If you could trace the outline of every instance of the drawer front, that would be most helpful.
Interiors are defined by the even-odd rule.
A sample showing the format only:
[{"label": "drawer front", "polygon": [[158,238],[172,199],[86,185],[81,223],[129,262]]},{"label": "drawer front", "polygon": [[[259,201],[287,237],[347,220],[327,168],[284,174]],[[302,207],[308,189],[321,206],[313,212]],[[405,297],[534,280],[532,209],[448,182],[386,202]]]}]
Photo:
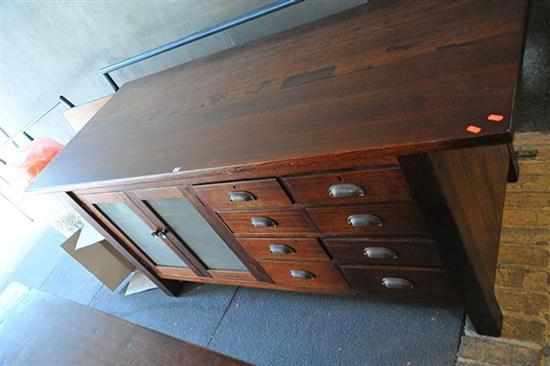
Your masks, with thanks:
[{"label": "drawer front", "polygon": [[439,293],[451,290],[451,283],[448,275],[444,270],[423,268],[407,268],[376,266],[354,266],[350,265],[340,267],[345,276],[352,288],[359,291],[375,293],[403,293],[412,294]]},{"label": "drawer front", "polygon": [[238,240],[244,248],[251,256],[260,261],[269,260],[282,260],[301,261],[305,260],[316,261],[330,261],[328,256],[317,239],[299,239],[283,238],[279,239],[269,238],[242,238]]},{"label": "drawer front", "polygon": [[410,201],[411,199],[407,183],[398,168],[331,174],[285,178],[284,180],[296,202],[304,204],[315,204],[332,205],[402,201]]},{"label": "drawer front", "polygon": [[334,207],[308,208],[307,210],[313,220],[320,230],[323,235],[366,235],[425,236],[429,234],[420,212],[411,204],[394,204],[392,205],[378,205]]},{"label": "drawer front", "polygon": [[350,238],[344,239],[327,239],[323,241],[327,249],[337,263],[344,264],[389,265],[412,266],[430,266],[435,267],[444,265],[438,253],[435,242],[428,239],[386,239],[382,240],[376,239]]},{"label": "drawer front", "polygon": [[316,262],[260,262],[265,270],[271,277],[276,284],[284,286],[299,288],[313,288],[342,289],[343,291],[349,288],[345,280],[336,267],[332,263]]},{"label": "drawer front", "polygon": [[236,234],[250,234],[273,235],[277,236],[288,234],[307,234],[316,232],[315,228],[309,223],[304,213],[300,210],[257,210],[259,211],[220,212],[219,214],[228,227]]},{"label": "drawer front", "polygon": [[244,209],[267,208],[285,207],[291,204],[289,198],[276,179],[263,179],[261,180],[234,182],[196,186],[193,187],[199,198],[207,205],[215,209]]}]

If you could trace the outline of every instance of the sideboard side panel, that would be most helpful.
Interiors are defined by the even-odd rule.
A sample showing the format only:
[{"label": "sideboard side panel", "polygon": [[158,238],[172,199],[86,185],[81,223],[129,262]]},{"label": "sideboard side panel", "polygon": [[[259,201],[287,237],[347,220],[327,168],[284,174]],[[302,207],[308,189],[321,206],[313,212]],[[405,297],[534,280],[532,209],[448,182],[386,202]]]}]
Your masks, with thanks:
[{"label": "sideboard side panel", "polygon": [[429,154],[442,190],[456,222],[466,250],[473,263],[477,275],[484,280],[486,286],[494,286],[506,187],[508,179],[509,161],[509,153],[506,144],[493,146],[443,151]]},{"label": "sideboard side panel", "polygon": [[456,285],[463,293],[466,310],[479,333],[494,336],[500,335],[502,323],[502,314],[494,294],[494,284],[505,189],[507,179],[509,158],[506,145],[445,151],[429,154],[424,153],[400,157],[401,166],[410,186],[411,192],[424,214],[435,238],[439,242],[440,253],[450,271]]}]

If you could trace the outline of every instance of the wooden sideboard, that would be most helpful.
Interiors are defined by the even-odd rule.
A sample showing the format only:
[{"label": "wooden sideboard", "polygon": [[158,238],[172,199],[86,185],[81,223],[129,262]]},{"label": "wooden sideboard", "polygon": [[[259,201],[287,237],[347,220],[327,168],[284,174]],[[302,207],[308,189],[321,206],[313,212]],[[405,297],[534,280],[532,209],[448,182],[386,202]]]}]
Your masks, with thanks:
[{"label": "wooden sideboard", "polygon": [[459,295],[479,333],[499,335],[502,316],[493,289],[506,182],[518,176],[511,150],[514,94],[520,71],[523,50],[527,1],[515,0],[484,1],[372,0],[369,4],[291,30],[127,83],[115,94],[32,184],[31,191],[65,192],[78,211],[166,293],[176,295],[185,281],[340,294],[360,292],[406,296]]}]

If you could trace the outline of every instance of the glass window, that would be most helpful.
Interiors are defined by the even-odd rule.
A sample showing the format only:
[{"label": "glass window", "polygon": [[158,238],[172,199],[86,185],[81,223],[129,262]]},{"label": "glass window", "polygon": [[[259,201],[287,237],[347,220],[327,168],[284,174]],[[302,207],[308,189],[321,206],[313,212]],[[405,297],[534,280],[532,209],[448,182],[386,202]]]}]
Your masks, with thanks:
[{"label": "glass window", "polygon": [[163,200],[148,201],[149,205],[166,221],[177,234],[200,259],[209,269],[230,270],[242,271],[247,270],[232,251],[213,229],[210,225],[195,208],[191,203],[184,199],[161,199]]},{"label": "glass window", "polygon": [[121,230],[144,252],[159,266],[187,267],[184,261],[179,258],[168,245],[158,238],[151,235],[152,230],[139,216],[126,205],[121,203],[101,203],[97,205],[102,212]]}]

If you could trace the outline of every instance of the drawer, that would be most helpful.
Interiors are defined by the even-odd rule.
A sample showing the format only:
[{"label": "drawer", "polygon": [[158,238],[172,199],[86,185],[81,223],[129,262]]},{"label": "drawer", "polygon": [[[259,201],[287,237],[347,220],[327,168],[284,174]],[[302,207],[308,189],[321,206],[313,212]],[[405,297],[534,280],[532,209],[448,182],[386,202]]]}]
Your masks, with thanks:
[{"label": "drawer", "polygon": [[407,266],[431,266],[435,267],[442,266],[443,264],[435,244],[432,240],[415,238],[413,239],[385,239],[345,238],[339,239],[327,239],[323,240],[325,246],[336,262],[343,264],[355,264],[378,265],[376,264]]},{"label": "drawer", "polygon": [[304,204],[315,204],[332,205],[402,201],[412,201],[409,191],[408,186],[399,168],[386,169],[339,173],[285,178],[284,181],[295,201]]},{"label": "drawer", "polygon": [[291,203],[289,198],[276,179],[261,179],[263,180],[245,181],[224,183],[195,186],[193,188],[200,199],[208,206],[215,209],[247,209],[284,207],[290,205]]},{"label": "drawer", "polygon": [[270,260],[281,260],[302,261],[306,260],[315,261],[330,261],[328,256],[317,239],[313,238],[307,239],[283,238],[279,239],[269,238],[241,238],[239,241],[246,251],[253,257],[259,261]]},{"label": "drawer", "polygon": [[451,290],[451,284],[448,273],[442,269],[424,268],[405,267],[363,266],[346,265],[340,267],[351,287],[358,291],[373,293],[379,292],[382,293],[439,293]]},{"label": "drawer", "polygon": [[259,210],[255,211],[240,211],[220,212],[219,214],[228,227],[236,234],[250,234],[273,235],[278,236],[292,234],[300,235],[301,234],[315,233],[316,229],[310,223],[302,210]]},{"label": "drawer", "polygon": [[337,268],[333,264],[324,262],[279,262],[267,261],[260,263],[265,270],[271,277],[276,284],[284,286],[299,288],[316,288],[339,289],[345,290],[350,288]]},{"label": "drawer", "polygon": [[381,235],[404,236],[428,236],[428,231],[420,212],[416,208],[413,204],[375,204],[364,206],[353,206],[309,208],[307,210],[314,222],[319,228],[323,235]]}]

